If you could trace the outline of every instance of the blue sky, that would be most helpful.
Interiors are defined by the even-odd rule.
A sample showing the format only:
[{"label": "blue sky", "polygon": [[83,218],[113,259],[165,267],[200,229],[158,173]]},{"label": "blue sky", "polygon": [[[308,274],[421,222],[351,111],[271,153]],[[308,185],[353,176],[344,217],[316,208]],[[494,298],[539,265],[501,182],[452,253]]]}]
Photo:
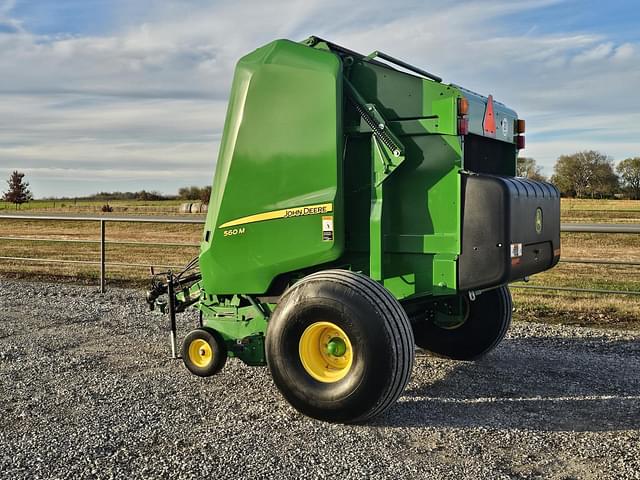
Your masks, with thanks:
[{"label": "blue sky", "polygon": [[88,194],[98,191],[147,189],[173,193],[181,186],[210,184],[220,139],[234,62],[243,54],[275,38],[303,39],[313,33],[364,53],[378,49],[407,60],[466,88],[488,94],[514,108],[527,122],[527,147],[522,154],[536,158],[549,175],[558,155],[596,148],[617,160],[640,155],[640,49],[640,2],[630,1],[495,0],[444,2],[411,0],[348,2],[335,0],[273,1],[135,0],[0,0],[0,178],[16,168],[26,172],[36,197]]}]

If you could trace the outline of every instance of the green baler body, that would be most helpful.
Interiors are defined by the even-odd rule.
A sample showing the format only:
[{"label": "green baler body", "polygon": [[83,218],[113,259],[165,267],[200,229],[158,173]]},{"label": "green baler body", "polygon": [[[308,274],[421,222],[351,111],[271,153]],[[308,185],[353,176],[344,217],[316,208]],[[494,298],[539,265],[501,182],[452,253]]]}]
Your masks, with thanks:
[{"label": "green baler body", "polygon": [[335,55],[288,41],[277,41],[259,49],[241,59],[236,68],[212,191],[200,261],[205,291],[218,294],[265,293],[276,275],[338,259],[344,252],[344,236],[341,231],[331,243],[321,240],[321,215],[304,215],[288,218],[243,222],[245,217],[311,205],[331,205],[332,215],[342,220],[342,100],[341,63]]},{"label": "green baler body", "polygon": [[[279,295],[283,286],[309,272],[323,268],[340,267],[360,271],[383,283],[399,300],[427,295],[452,295],[458,292],[457,263],[461,250],[461,170],[465,169],[464,140],[458,132],[458,99],[464,96],[469,102],[470,131],[482,142],[486,99],[461,88],[413,75],[360,55],[338,55],[327,43],[316,40],[302,43],[279,39],[245,56],[237,63],[200,254],[201,287],[206,295]],[[501,160],[493,173],[514,176],[517,152],[514,140],[515,113],[497,102],[493,104],[496,125],[508,125],[488,141],[499,144]],[[376,118],[402,147],[396,154],[372,134],[372,130],[352,106],[354,98],[375,109]]]}]

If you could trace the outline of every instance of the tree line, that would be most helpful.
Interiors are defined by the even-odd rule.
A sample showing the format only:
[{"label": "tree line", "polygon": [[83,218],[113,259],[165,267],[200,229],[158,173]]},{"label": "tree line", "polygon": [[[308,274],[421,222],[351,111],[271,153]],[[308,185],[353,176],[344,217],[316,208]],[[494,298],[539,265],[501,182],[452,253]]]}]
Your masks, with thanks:
[{"label": "tree line", "polygon": [[210,186],[201,187],[193,186],[188,187],[183,187],[179,189],[178,194],[178,198],[186,200],[198,200],[205,204],[208,204],[211,193],[212,187]]},{"label": "tree line", "polygon": [[627,158],[615,166],[612,158],[601,152],[590,150],[567,155],[561,155],[555,162],[553,174],[549,180],[543,175],[541,167],[537,165],[535,159],[524,157],[518,158],[517,165],[517,175],[535,180],[548,180],[558,188],[563,196],[581,198],[605,198],[624,197],[632,199],[640,199],[640,157]]},{"label": "tree line", "polygon": [[[168,195],[155,191],[150,191],[142,190],[135,192],[122,192],[118,191],[110,192],[100,192],[92,195],[77,197],[58,197],[44,198],[41,200],[58,201],[102,201],[107,202],[116,200],[149,201],[175,200],[177,199],[184,200],[199,201],[203,203],[208,204],[211,193],[211,186],[200,187],[196,186],[189,186],[180,188],[177,195]],[[3,194],[2,199],[3,201],[15,204],[17,209],[22,204],[31,201],[33,198],[29,183],[25,181],[25,174],[18,171],[13,171],[7,180],[8,188]]]}]

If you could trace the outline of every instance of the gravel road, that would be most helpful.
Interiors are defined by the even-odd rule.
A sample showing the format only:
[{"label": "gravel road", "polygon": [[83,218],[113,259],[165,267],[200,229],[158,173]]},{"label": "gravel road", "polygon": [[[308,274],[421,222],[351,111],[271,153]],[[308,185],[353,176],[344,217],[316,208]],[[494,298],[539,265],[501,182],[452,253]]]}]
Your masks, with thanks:
[{"label": "gravel road", "polygon": [[[103,296],[90,287],[20,282],[0,279],[0,478],[208,478],[368,478],[536,478],[567,479],[640,478],[640,334],[517,323],[501,346],[482,361],[464,364],[419,354],[407,392],[388,413],[366,426],[331,425],[305,418],[287,405],[273,386],[267,368],[250,368],[233,359],[219,376],[204,380],[188,374],[181,363],[168,358],[167,319],[147,311],[140,290],[113,289]],[[182,335],[195,321],[194,316],[178,319]]]}]

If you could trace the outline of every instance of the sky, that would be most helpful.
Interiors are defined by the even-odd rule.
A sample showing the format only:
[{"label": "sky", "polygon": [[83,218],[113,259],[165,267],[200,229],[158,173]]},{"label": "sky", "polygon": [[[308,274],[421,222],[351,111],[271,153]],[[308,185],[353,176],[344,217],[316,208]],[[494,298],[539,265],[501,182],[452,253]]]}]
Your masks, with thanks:
[{"label": "sky", "polygon": [[0,180],[16,169],[25,172],[35,197],[84,195],[102,191],[135,191],[143,189],[175,194],[180,186],[211,184],[220,140],[234,65],[240,56],[276,38],[301,40],[313,34],[365,54],[379,49],[474,91],[489,95],[515,109],[527,122],[527,146],[522,155],[535,158],[549,175],[558,156],[588,149],[603,151],[617,161],[640,154],[640,4],[637,0],[580,1],[534,0],[437,1],[409,0],[348,2],[335,0],[271,1],[161,0],[0,0]]}]

